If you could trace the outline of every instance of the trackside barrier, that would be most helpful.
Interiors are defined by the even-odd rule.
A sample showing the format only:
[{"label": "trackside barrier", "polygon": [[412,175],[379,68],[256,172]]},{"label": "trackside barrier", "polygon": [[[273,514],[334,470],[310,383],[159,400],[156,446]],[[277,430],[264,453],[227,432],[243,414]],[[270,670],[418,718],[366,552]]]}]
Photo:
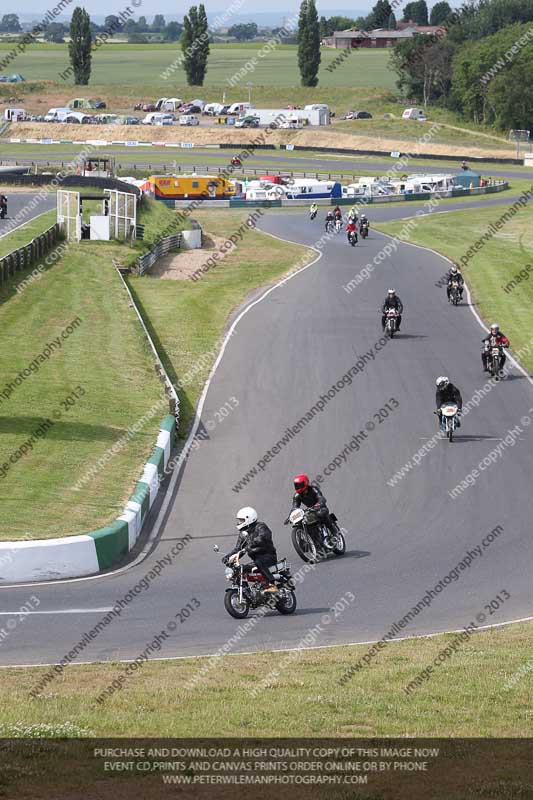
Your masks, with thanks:
[{"label": "trackside barrier", "polygon": [[60,237],[59,225],[57,223],[37,236],[28,244],[20,247],[0,259],[0,286],[4,284],[17,272],[28,268],[35,262],[51,251]]},{"label": "trackside barrier", "polygon": [[121,515],[109,525],[83,535],[45,540],[0,542],[0,584],[81,577],[110,569],[123,561],[136,544],[150,510],[158,494],[159,483],[169,462],[176,435],[176,421],[174,416],[168,415],[162,420],[156,444],[130,499]]},{"label": "trackside barrier", "polygon": [[181,247],[182,237],[182,233],[178,233],[160,239],[150,251],[144,254],[137,259],[137,264],[138,274],[142,275],[148,271],[158,259],[170,251]]}]

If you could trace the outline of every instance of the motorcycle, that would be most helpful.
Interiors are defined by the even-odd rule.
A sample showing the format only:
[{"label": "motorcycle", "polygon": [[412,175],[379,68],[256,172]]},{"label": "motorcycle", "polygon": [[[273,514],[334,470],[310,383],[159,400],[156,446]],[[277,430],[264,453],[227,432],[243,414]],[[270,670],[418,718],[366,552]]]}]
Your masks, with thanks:
[{"label": "motorcycle", "polygon": [[0,219],[5,219],[7,215],[7,198],[5,198],[0,201]]},{"label": "motorcycle", "polygon": [[451,403],[441,406],[440,413],[441,431],[445,433],[450,443],[453,441],[453,436],[454,432],[458,426],[458,405]]},{"label": "motorcycle", "polygon": [[335,230],[337,233],[341,231],[342,229],[342,220],[339,216],[335,221]]},{"label": "motorcycle", "polygon": [[235,157],[231,159],[231,165],[237,167],[243,166],[242,165],[242,163],[240,159],[236,157]]},{"label": "motorcycle", "polygon": [[369,231],[368,224],[369,223],[361,223],[360,228],[361,239],[366,239],[368,236]]},{"label": "motorcycle", "polygon": [[297,553],[304,562],[316,563],[321,557],[325,559],[328,555],[343,556],[346,550],[346,544],[344,536],[339,526],[335,515],[330,512],[330,518],[333,524],[334,532],[332,533],[323,522],[321,522],[315,509],[311,508],[305,509],[297,508],[292,510],[287,520],[292,526],[291,538],[295,549]]},{"label": "motorcycle", "polygon": [[358,241],[357,234],[355,231],[349,231],[348,234],[348,241],[351,246],[355,246],[356,245]]},{"label": "motorcycle", "polygon": [[461,288],[458,281],[452,281],[450,289],[450,293],[449,300],[451,302],[456,306],[459,302],[461,298]]},{"label": "motorcycle", "polygon": [[331,219],[327,219],[325,225],[326,234],[327,233],[331,233],[334,231],[335,225],[334,221]]},{"label": "motorcycle", "polygon": [[[295,585],[285,558],[270,568],[279,591],[274,594],[263,590],[269,585],[256,566],[251,564],[243,565],[237,560],[231,564],[227,564],[224,556],[226,582],[231,582],[231,587],[226,589],[224,600],[225,609],[234,619],[243,619],[248,616],[250,609],[255,609],[261,606],[268,606],[279,611],[284,616],[295,612],[297,605],[296,596],[294,591]],[[214,545],[214,551],[219,552],[218,545]]]},{"label": "motorcycle", "polygon": [[314,211],[310,211],[310,221],[313,221],[317,215],[318,211],[319,210],[312,210]]},{"label": "motorcycle", "polygon": [[501,372],[503,357],[503,350],[502,346],[496,343],[495,337],[491,337],[491,340],[484,343],[484,351],[486,355],[487,365],[491,377],[499,378]]},{"label": "motorcycle", "polygon": [[386,310],[385,331],[385,335],[389,336],[390,339],[392,339],[397,330],[397,324],[398,310],[390,308]]}]

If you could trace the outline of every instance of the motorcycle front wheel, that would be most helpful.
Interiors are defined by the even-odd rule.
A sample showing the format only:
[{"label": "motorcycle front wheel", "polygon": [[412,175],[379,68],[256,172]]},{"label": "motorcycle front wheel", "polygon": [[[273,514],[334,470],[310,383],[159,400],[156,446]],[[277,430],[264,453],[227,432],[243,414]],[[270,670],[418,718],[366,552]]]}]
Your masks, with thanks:
[{"label": "motorcycle front wheel", "polygon": [[452,420],[449,420],[447,424],[448,426],[448,439],[451,444],[453,440],[453,437],[454,425]]},{"label": "motorcycle front wheel", "polygon": [[334,542],[333,549],[333,553],[337,556],[341,556],[345,554],[346,548],[346,543],[345,538],[343,534],[340,530],[337,530],[334,537],[332,537]]},{"label": "motorcycle front wheel", "polygon": [[227,591],[225,594],[224,603],[226,610],[231,616],[237,619],[243,619],[247,617],[250,607],[249,602],[244,595],[241,603],[239,600],[239,590],[235,588]]},{"label": "motorcycle front wheel", "polygon": [[309,534],[299,528],[294,528],[292,531],[292,540],[295,550],[302,560],[309,563],[313,563],[317,561],[317,556],[316,547]]},{"label": "motorcycle front wheel", "polygon": [[297,605],[296,596],[294,591],[288,591],[283,593],[283,595],[276,603],[276,609],[282,614],[286,615],[294,613],[296,609]]}]

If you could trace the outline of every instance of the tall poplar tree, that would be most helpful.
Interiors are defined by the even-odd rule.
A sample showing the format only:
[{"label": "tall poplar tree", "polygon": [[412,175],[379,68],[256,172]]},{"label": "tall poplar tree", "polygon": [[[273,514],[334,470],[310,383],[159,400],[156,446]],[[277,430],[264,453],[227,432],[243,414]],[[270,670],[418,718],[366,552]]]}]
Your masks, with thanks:
[{"label": "tall poplar tree", "polygon": [[88,85],[91,73],[91,42],[90,19],[89,15],[86,10],[80,7],[76,7],[71,18],[70,31],[69,56],[74,74],[74,83],[77,85]]},{"label": "tall poplar tree", "polygon": [[302,0],[299,17],[298,28],[298,61],[302,86],[313,87],[318,86],[318,73],[321,59],[320,44],[320,34],[318,17],[315,0]]}]

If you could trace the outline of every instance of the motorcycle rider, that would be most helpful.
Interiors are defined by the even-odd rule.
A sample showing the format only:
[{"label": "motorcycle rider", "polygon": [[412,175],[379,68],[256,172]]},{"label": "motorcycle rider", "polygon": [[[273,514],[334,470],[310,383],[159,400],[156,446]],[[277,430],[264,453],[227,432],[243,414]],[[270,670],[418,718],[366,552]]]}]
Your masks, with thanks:
[{"label": "motorcycle rider", "polygon": [[457,405],[458,409],[457,428],[461,425],[459,417],[462,411],[462,396],[460,391],[455,385],[451,383],[448,377],[444,376],[441,376],[436,379],[436,398],[437,414],[439,418],[439,427],[441,427],[442,416],[441,407],[448,403],[453,403]]},{"label": "motorcycle rider", "polygon": [[7,197],[1,193],[0,198],[0,218],[5,218],[7,214]]},{"label": "motorcycle rider", "polygon": [[369,228],[369,223],[368,219],[364,213],[361,216],[360,220],[360,224],[361,226],[366,225],[367,228]]},{"label": "motorcycle rider", "polygon": [[[295,491],[293,498],[291,511],[295,509],[300,508],[302,504],[307,508],[313,508],[316,512],[318,519],[327,527],[331,534],[335,534],[335,530],[325,498],[317,484],[311,483],[307,474],[299,474],[294,476],[293,481]],[[285,524],[289,522],[288,517]]]},{"label": "motorcycle rider", "polygon": [[318,206],[317,204],[313,202],[310,207],[309,211],[311,219],[315,218],[318,212]]},{"label": "motorcycle rider", "polygon": [[349,243],[351,244],[351,236],[353,235],[355,237],[355,241],[357,244],[358,239],[356,223],[350,218],[346,226],[347,235]]},{"label": "motorcycle rider", "polygon": [[357,207],[354,204],[350,209],[348,213],[348,217],[349,221],[351,218],[356,224],[358,221]]},{"label": "motorcycle rider", "polygon": [[335,220],[340,219],[342,219],[342,213],[340,207],[337,205],[334,210],[334,216]]},{"label": "motorcycle rider", "polygon": [[[248,555],[265,579],[269,585],[263,591],[273,593],[278,591],[274,578],[269,568],[278,563],[277,553],[273,543],[271,530],[265,523],[258,520],[257,511],[250,507],[243,507],[236,514],[236,524],[239,534],[236,545],[223,559],[223,563],[231,564],[244,555]],[[246,565],[245,571],[250,571],[253,565]]]},{"label": "motorcycle rider", "polygon": [[457,265],[453,264],[447,275],[447,297],[449,301],[451,298],[451,286],[453,282],[457,282],[459,286],[460,299],[462,300],[464,288],[464,278],[462,274],[458,269]]},{"label": "motorcycle rider", "polygon": [[331,223],[333,226],[335,221],[333,212],[330,208],[327,212],[325,220],[325,224],[326,232],[330,223]]},{"label": "motorcycle rider", "polygon": [[396,330],[399,331],[402,319],[403,307],[403,303],[397,295],[395,289],[389,289],[382,307],[382,330],[385,330],[387,311],[393,308],[398,312],[396,323]]},{"label": "motorcycle rider", "polygon": [[506,356],[502,348],[509,348],[510,343],[507,337],[501,332],[497,323],[493,323],[490,327],[490,331],[488,335],[482,339],[483,346],[482,353],[483,370],[488,372],[488,359],[489,353],[485,351],[485,347],[486,343],[490,344],[493,336],[496,341],[496,345],[500,347],[501,356],[500,363],[500,371],[502,371],[506,362]]}]

